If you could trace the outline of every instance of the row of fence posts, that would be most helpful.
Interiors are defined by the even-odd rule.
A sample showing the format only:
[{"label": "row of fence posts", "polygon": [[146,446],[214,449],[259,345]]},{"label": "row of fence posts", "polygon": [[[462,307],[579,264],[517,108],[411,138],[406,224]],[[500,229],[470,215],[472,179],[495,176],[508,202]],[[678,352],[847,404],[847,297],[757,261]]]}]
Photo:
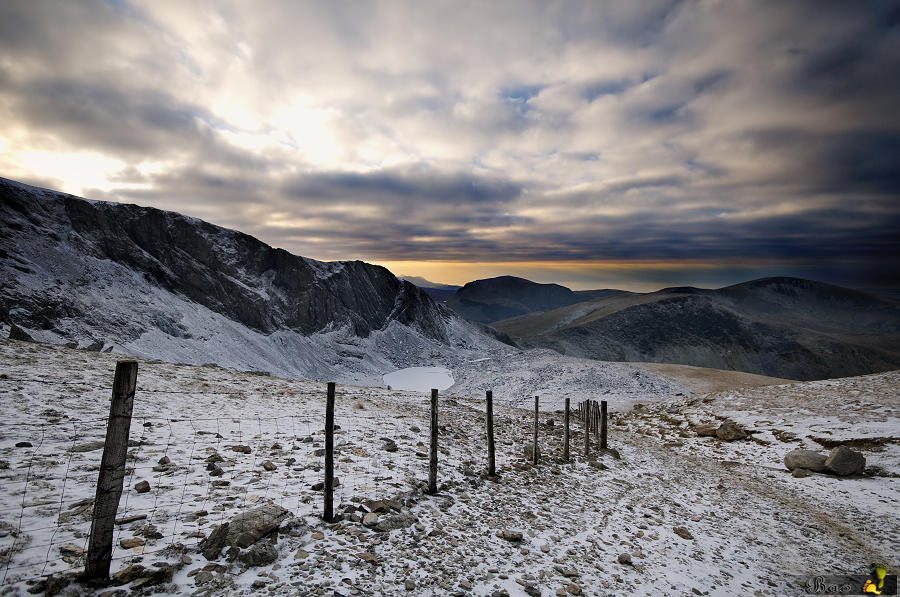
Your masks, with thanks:
[{"label": "row of fence posts", "polygon": [[[108,423],[95,497],[84,576],[85,580],[108,578],[111,563],[115,517],[123,490],[127,451],[136,387],[138,365],[137,361],[118,361],[116,365]],[[327,385],[325,421],[325,470],[323,519],[329,523],[335,520],[333,503],[334,487],[334,439],[335,383],[330,381]],[[601,451],[607,448],[607,403],[587,400],[579,403],[575,416],[584,423],[584,453],[586,458],[590,455],[591,431],[599,439]],[[438,449],[438,389],[431,389],[430,451],[427,493],[437,494]],[[486,391],[486,426],[488,457],[488,477],[495,478],[496,474],[492,391]],[[563,461],[570,461],[570,399],[565,398],[564,418]],[[532,463],[539,464],[539,397],[535,395]]]}]

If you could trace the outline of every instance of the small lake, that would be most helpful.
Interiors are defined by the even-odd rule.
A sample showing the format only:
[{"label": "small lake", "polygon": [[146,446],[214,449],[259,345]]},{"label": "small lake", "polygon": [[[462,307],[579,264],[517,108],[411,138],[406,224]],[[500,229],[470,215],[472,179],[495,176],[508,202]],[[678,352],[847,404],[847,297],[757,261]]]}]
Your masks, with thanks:
[{"label": "small lake", "polygon": [[433,388],[444,390],[452,386],[455,382],[450,370],[442,367],[411,367],[384,374],[383,379],[384,383],[395,390],[400,390],[429,392]]}]

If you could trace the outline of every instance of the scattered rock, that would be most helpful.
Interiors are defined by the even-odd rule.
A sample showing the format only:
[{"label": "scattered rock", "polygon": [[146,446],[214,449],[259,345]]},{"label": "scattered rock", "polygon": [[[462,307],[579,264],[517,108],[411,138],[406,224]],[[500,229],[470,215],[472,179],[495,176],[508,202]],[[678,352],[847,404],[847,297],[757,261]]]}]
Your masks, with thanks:
[{"label": "scattered rock", "polygon": [[673,532],[684,539],[689,540],[693,539],[692,534],[684,527],[674,527]]},{"label": "scattered rock", "polygon": [[357,553],[357,555],[359,558],[367,563],[373,564],[377,563],[378,560],[376,555],[372,553],[368,552]]},{"label": "scattered rock", "polygon": [[146,493],[150,491],[150,485],[148,481],[142,480],[135,485],[134,488],[137,493]]},{"label": "scattered rock", "polygon": [[235,445],[231,447],[232,451],[237,453],[250,454],[252,451],[250,446],[246,445]]},{"label": "scattered rock", "polygon": [[719,426],[718,424],[714,423],[706,423],[704,424],[699,424],[694,426],[694,430],[697,435],[703,437],[716,437],[716,432]]},{"label": "scattered rock", "polygon": [[26,441],[20,441],[22,442],[17,442],[14,447],[21,448],[28,448],[33,447],[33,443]]},{"label": "scattered rock", "polygon": [[248,549],[239,554],[238,559],[243,563],[249,567],[264,566],[271,564],[278,560],[278,553],[274,544],[274,539],[270,539],[265,541],[259,541],[255,543]]},{"label": "scattered rock", "polygon": [[417,522],[416,517],[411,514],[394,514],[396,515],[385,516],[381,517],[375,527],[375,530],[381,532],[387,532],[399,529],[408,528]]},{"label": "scattered rock", "polygon": [[745,429],[735,422],[730,420],[727,420],[721,424],[716,431],[716,436],[719,440],[726,441],[731,441],[745,439],[749,436]]},{"label": "scattered rock", "polygon": [[99,450],[103,448],[106,442],[98,440],[96,441],[88,442],[76,445],[70,448],[69,452],[78,453],[82,453],[94,451]]},{"label": "scattered rock", "polygon": [[411,591],[415,590],[416,586],[414,581],[410,580],[406,580],[404,586],[407,591]]},{"label": "scattered rock", "polygon": [[865,471],[866,459],[862,454],[844,445],[833,448],[824,463],[825,468],[836,475],[845,476],[861,474]]},{"label": "scattered rock", "polygon": [[144,575],[146,568],[139,564],[135,564],[122,569],[112,575],[113,585],[121,585],[130,583]]},{"label": "scattered rock", "polygon": [[792,476],[796,478],[805,478],[811,476],[815,474],[814,472],[808,469],[797,467],[799,468],[794,468],[792,472]]},{"label": "scattered rock", "polygon": [[10,328],[9,335],[9,339],[28,342],[34,342],[34,339],[30,335],[17,325],[12,324]]},{"label": "scattered rock", "polygon": [[370,527],[375,527],[379,521],[379,514],[372,512],[366,513],[363,517],[362,522],[363,526]]},{"label": "scattered rock", "polygon": [[[526,460],[530,461],[534,460],[534,444],[530,442],[525,445],[524,453]],[[540,446],[538,446],[537,451],[537,457],[540,458],[541,454]]]},{"label": "scattered rock", "polygon": [[628,553],[622,553],[617,558],[619,563],[623,565],[632,565],[632,556]]},{"label": "scattered rock", "polygon": [[282,523],[293,516],[291,512],[282,507],[275,504],[267,504],[239,514],[228,522],[214,528],[206,540],[202,542],[200,548],[207,560],[215,560],[224,546],[234,546],[245,548],[255,543],[261,538],[278,529]]},{"label": "scattered rock", "polygon": [[270,472],[276,470],[277,466],[273,463],[268,460],[264,462],[263,461],[262,466],[265,470]]},{"label": "scattered rock", "polygon": [[131,549],[144,546],[145,544],[145,540],[141,538],[137,537],[128,538],[120,539],[119,544],[123,549]]},{"label": "scattered rock", "polygon": [[514,542],[519,542],[523,541],[524,537],[523,532],[520,531],[505,530],[497,532],[498,537],[507,541]]},{"label": "scattered rock", "polygon": [[785,455],[784,460],[785,465],[789,470],[802,469],[817,472],[825,472],[825,464],[827,457],[814,451],[802,449],[796,449]]},{"label": "scattered rock", "polygon": [[398,447],[396,443],[393,439],[387,438],[381,438],[383,442],[383,449],[387,452],[394,452],[398,451]]}]

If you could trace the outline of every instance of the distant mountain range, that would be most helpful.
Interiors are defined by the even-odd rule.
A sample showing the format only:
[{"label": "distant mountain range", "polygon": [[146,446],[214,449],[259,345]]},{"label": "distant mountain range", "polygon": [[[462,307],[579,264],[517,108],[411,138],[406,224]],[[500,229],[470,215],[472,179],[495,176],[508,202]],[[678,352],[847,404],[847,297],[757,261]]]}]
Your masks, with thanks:
[{"label": "distant mountain range", "polygon": [[[762,279],[714,290],[689,287],[668,288],[647,294],[605,290],[601,296],[569,305],[492,322],[492,326],[510,336],[519,346],[552,348],[563,354],[603,360],[665,362],[743,371],[775,377],[804,380],[857,375],[900,368],[900,302],[859,291],[803,279],[782,277]],[[496,301],[508,304],[514,300],[505,292]],[[481,300],[489,303],[492,299],[482,295]],[[556,296],[566,296],[556,289]],[[447,302],[456,309],[455,301]]]}]

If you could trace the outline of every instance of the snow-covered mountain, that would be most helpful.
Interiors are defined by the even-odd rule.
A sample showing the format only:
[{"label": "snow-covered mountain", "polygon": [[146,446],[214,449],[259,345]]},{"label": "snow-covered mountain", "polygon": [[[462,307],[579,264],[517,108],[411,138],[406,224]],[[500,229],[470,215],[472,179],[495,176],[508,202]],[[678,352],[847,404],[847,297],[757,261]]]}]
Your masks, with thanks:
[{"label": "snow-covered mountain", "polygon": [[176,213],[134,205],[97,202],[0,178],[0,322],[5,333],[15,324],[36,340],[60,344],[96,345],[150,358],[195,364],[213,363],[235,369],[264,371],[288,377],[379,383],[383,373],[403,366],[452,363],[474,350],[479,356],[504,346],[475,326],[461,320],[411,283],[398,279],[385,268],[356,261],[325,263],[302,257],[269,246],[248,235]]}]

